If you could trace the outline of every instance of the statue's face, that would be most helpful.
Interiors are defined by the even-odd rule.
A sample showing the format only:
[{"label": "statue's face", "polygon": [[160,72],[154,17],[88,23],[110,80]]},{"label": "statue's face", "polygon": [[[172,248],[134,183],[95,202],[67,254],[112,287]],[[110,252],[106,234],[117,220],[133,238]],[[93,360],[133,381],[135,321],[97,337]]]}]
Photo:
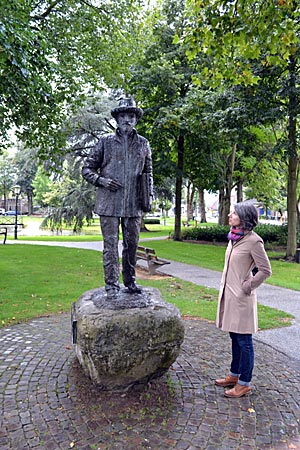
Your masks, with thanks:
[{"label": "statue's face", "polygon": [[119,113],[116,119],[118,126],[118,127],[122,133],[126,133],[126,134],[130,133],[137,122],[137,118],[135,113],[127,112],[122,112],[120,113]]}]

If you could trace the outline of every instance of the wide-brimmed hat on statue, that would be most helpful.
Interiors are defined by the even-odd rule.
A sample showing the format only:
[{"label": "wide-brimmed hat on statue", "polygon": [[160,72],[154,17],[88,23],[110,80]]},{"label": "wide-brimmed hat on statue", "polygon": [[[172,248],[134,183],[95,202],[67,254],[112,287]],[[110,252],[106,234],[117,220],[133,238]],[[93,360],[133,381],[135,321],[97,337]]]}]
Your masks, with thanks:
[{"label": "wide-brimmed hat on statue", "polygon": [[119,113],[126,112],[131,112],[136,114],[138,121],[142,116],[144,111],[140,108],[136,107],[136,103],[133,97],[129,97],[124,97],[119,100],[119,106],[113,109],[111,112],[112,117],[116,118],[117,117]]}]

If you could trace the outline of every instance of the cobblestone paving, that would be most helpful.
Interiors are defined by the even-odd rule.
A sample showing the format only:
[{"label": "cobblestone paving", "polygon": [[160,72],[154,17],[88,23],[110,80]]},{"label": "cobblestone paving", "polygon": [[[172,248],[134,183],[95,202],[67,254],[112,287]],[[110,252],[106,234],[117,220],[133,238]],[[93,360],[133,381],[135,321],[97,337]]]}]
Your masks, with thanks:
[{"label": "cobblestone paving", "polygon": [[185,320],[186,336],[181,355],[168,374],[150,385],[149,389],[130,393],[102,393],[89,383],[74,357],[71,341],[69,316],[62,315],[34,320],[27,323],[0,330],[0,405],[0,450],[21,450],[25,449],[48,450],[68,449],[83,450],[139,450],[143,449],[156,450],[178,449],[183,450],[271,450],[300,449],[300,363],[274,350],[262,343],[256,342],[256,362],[253,380],[253,393],[249,398],[228,399],[223,396],[223,388],[214,386],[214,379],[225,374],[230,357],[230,341],[227,335],[217,330],[214,325],[200,320]]}]

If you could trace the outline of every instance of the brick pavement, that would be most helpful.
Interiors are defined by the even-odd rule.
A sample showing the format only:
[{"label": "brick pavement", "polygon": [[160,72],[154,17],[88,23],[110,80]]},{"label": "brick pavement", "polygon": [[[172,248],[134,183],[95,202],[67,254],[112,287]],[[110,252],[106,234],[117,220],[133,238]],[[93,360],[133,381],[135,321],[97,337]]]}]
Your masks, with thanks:
[{"label": "brick pavement", "polygon": [[90,384],[75,360],[71,345],[70,318],[67,314],[53,317],[36,319],[29,322],[0,330],[0,404],[0,450],[21,450],[25,449],[48,450],[68,449],[83,450],[139,450],[143,449],[156,450],[178,449],[183,450],[271,450],[300,449],[300,363],[260,342],[255,342],[256,352],[256,363],[253,381],[253,394],[248,398],[228,399],[223,396],[223,388],[214,386],[214,379],[225,374],[230,357],[230,347],[229,338],[212,324],[199,320],[185,320],[186,336],[181,354],[168,374],[151,384],[148,391],[112,394],[100,392]]}]

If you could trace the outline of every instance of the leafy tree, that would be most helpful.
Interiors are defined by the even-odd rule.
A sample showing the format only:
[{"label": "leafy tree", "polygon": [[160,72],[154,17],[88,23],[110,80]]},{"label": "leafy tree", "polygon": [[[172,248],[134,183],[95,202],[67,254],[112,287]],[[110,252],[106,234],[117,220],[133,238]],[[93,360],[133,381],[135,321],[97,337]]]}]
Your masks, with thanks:
[{"label": "leafy tree", "polygon": [[161,210],[164,217],[168,216],[168,211],[171,209],[174,195],[174,183],[172,179],[170,178],[163,177],[163,178],[160,183],[157,184],[157,186],[154,186],[154,193],[157,199],[157,202],[158,206]]},{"label": "leafy tree", "polygon": [[[277,142],[273,132],[270,128],[255,129],[256,133],[260,135],[260,142],[258,148],[258,155],[262,154],[263,158],[260,159],[258,165],[251,155],[242,161],[241,169],[248,174],[244,183],[248,198],[255,198],[268,208],[286,210],[286,192],[287,176],[286,163],[283,158],[283,151],[281,145],[279,145],[279,152],[276,146]],[[239,172],[237,175],[240,176]]]},{"label": "leafy tree", "polygon": [[187,135],[187,142],[188,150],[185,155],[185,174],[191,184],[191,195],[188,201],[189,208],[188,221],[193,217],[193,201],[197,189],[199,206],[201,218],[201,222],[206,222],[204,195],[204,190],[215,192],[218,190],[219,171],[217,162],[220,157],[220,148],[224,142],[217,139],[217,130],[214,129],[213,121],[209,120],[210,104],[210,100],[213,96],[212,92],[205,90],[201,90],[193,85],[187,96],[187,101],[185,107],[185,115],[189,123],[189,132]]},{"label": "leafy tree", "polygon": [[96,143],[101,135],[115,130],[116,125],[114,120],[111,116],[111,110],[116,106],[116,98],[122,93],[119,90],[109,93],[109,91],[105,93],[101,92],[95,92],[91,90],[86,97],[84,104],[72,115],[67,120],[66,127],[69,131],[67,145],[68,152],[85,157]]},{"label": "leafy tree", "polygon": [[[187,112],[192,132],[188,135],[189,145],[187,172],[189,177],[198,188],[200,199],[204,188],[219,193],[219,224],[228,224],[228,214],[230,209],[231,193],[234,187],[242,188],[242,184],[247,184],[247,179],[255,169],[268,155],[263,144],[268,138],[268,134],[265,135],[259,132],[259,127],[252,125],[257,122],[257,115],[251,108],[237,89],[200,90],[195,88],[191,92],[189,106]],[[263,116],[259,120],[263,122]]]},{"label": "leafy tree", "polygon": [[13,158],[9,155],[7,151],[0,156],[0,195],[3,197],[4,209],[7,210],[7,199],[10,192],[12,191],[13,187],[16,183],[16,177],[15,168],[13,162]]},{"label": "leafy tree", "polygon": [[141,13],[140,2],[136,0],[120,0],[116,2],[101,0],[48,0],[36,1],[10,0],[1,3],[0,20],[0,138],[3,142],[9,139],[8,131],[13,128],[21,139],[27,141],[32,147],[39,148],[39,155],[47,160],[50,154],[52,158],[64,148],[67,131],[63,132],[61,126],[72,107],[77,108],[87,90],[87,86],[104,87],[104,81],[112,86],[121,85],[128,74],[128,68],[137,55],[133,50],[140,41],[139,28]]},{"label": "leafy tree", "polygon": [[175,46],[173,42],[176,33],[182,34],[184,29],[183,18],[183,11],[185,7],[185,1],[166,0],[156,7],[150,18],[152,33],[148,38],[146,49],[139,62],[132,66],[132,77],[128,87],[142,103],[146,113],[141,124],[142,133],[149,138],[153,150],[154,174],[159,174],[160,179],[175,177],[175,219],[174,240],[181,239],[181,204],[184,169],[184,157],[186,150],[186,139],[188,131],[188,124],[184,115],[184,107],[187,94],[190,89],[194,67],[189,63],[185,53],[185,47],[180,44]]},{"label": "leafy tree", "polygon": [[282,212],[286,210],[286,168],[281,166],[283,162],[275,159],[271,162],[264,159],[257,168],[251,172],[253,173],[248,178],[246,188],[246,193],[248,198],[256,198],[260,204],[264,206],[266,210],[271,209]]},{"label": "leafy tree", "polygon": [[80,230],[85,222],[90,223],[92,216],[93,207],[95,202],[95,196],[80,177],[80,173],[76,171],[76,176],[74,176],[74,165],[73,170],[70,166],[63,175],[60,180],[54,181],[51,185],[50,191],[44,195],[44,200],[49,206],[50,212],[43,222],[42,226],[48,226],[53,230],[61,230],[64,224],[73,227],[73,231],[76,232]]},{"label": "leafy tree", "polygon": [[[114,129],[115,122],[111,117],[110,111],[115,105],[115,95],[109,95],[97,92],[91,92],[85,103],[77,112],[75,115],[69,117],[66,127],[69,131],[67,146],[68,154],[61,156],[60,165],[56,170],[56,175],[48,187],[47,192],[43,194],[42,199],[50,208],[50,212],[46,218],[43,224],[58,230],[62,229],[64,223],[72,227],[75,232],[80,230],[84,223],[90,223],[93,216],[93,209],[95,202],[95,187],[85,181],[81,174],[82,163],[84,159],[97,142],[100,136]],[[51,166],[51,161],[45,164],[47,170],[53,172],[55,168]]]},{"label": "leafy tree", "polygon": [[13,163],[17,174],[17,182],[21,187],[21,191],[26,194],[28,203],[28,214],[33,214],[33,196],[34,194],[33,181],[35,178],[38,168],[38,161],[36,157],[37,149],[19,148],[17,152],[14,157]]},{"label": "leafy tree", "polygon": [[262,115],[262,99],[259,112],[250,103],[248,90],[237,87],[233,89],[228,86],[213,90],[208,83],[204,83],[201,90],[190,82],[196,77],[195,67],[205,67],[207,60],[199,57],[192,65],[185,57],[186,49],[180,38],[185,32],[182,12],[185,2],[175,6],[173,1],[164,1],[153,19],[153,45],[151,40],[139,65],[134,66],[132,85],[146,107],[146,117],[143,122],[145,132],[148,132],[154,152],[154,170],[165,176],[173,173],[176,178],[176,204],[175,239],[180,238],[180,215],[182,182],[184,177],[191,188],[188,198],[189,217],[191,215],[196,186],[199,193],[199,198],[203,198],[204,189],[219,191],[219,203],[220,207],[219,222],[223,224],[228,223],[231,192],[235,185],[240,187],[250,172],[249,163],[247,170],[242,170],[244,156],[252,163],[252,169],[264,157],[263,153],[255,149],[258,144],[260,137],[251,127],[259,122],[262,124],[268,120],[269,106]]},{"label": "leafy tree", "polygon": [[206,2],[200,2],[196,0],[188,0],[187,14],[189,22],[186,32],[185,42],[188,46],[188,54],[190,58],[195,58],[199,53],[207,55],[207,64],[199,68],[199,76],[196,81],[201,83],[201,77],[209,78],[214,86],[222,84],[225,80],[232,85],[242,85],[251,86],[254,90],[259,81],[273,70],[280,74],[280,87],[273,96],[273,100],[280,104],[287,117],[286,130],[286,154],[288,162],[287,206],[288,212],[288,239],[286,257],[293,257],[296,251],[297,199],[297,189],[299,178],[299,157],[297,141],[297,117],[299,113],[298,99],[300,43],[299,23],[300,11],[295,0],[289,0],[267,1],[263,0],[239,0],[227,2],[220,0],[210,0]]},{"label": "leafy tree", "polygon": [[35,175],[34,179],[33,179],[31,184],[33,189],[34,195],[34,200],[36,205],[41,206],[43,207],[48,206],[45,196],[50,190],[51,188],[51,180],[49,174],[46,174],[42,166],[39,166]]}]

